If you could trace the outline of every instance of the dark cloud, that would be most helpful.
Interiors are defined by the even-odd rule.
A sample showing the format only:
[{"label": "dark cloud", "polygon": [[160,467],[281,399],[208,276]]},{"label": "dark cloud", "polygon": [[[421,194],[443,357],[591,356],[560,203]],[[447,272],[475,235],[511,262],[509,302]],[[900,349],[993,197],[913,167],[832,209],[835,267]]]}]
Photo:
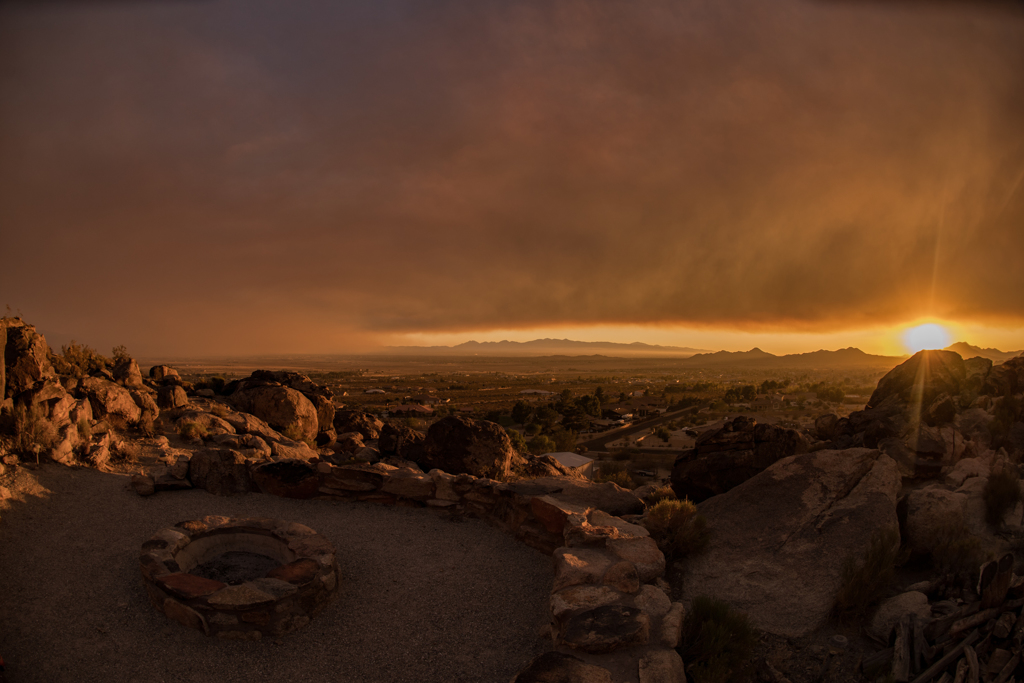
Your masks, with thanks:
[{"label": "dark cloud", "polygon": [[389,333],[585,324],[668,323],[745,328],[834,329],[931,315],[1021,324],[1024,298],[1024,17],[1020,4],[759,2],[755,0],[613,2],[335,2],[239,2],[0,6],[0,246],[0,294],[27,315],[69,330],[98,330],[158,350],[319,350],[364,344]]}]

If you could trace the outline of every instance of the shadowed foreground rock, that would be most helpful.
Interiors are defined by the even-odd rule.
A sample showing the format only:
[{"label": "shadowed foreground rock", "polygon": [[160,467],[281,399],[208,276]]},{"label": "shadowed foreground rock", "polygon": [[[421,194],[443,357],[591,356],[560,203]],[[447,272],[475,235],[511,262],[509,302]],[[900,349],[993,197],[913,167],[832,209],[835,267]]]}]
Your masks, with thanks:
[{"label": "shadowed foreground rock", "polygon": [[704,593],[716,597],[747,613],[755,627],[781,636],[803,636],[824,625],[835,598],[842,567],[848,557],[860,555],[877,529],[897,527],[896,500],[901,484],[899,471],[892,459],[875,450],[852,449],[843,451],[823,451],[786,458],[723,495],[706,500],[697,507],[707,520],[712,535],[707,551],[687,561],[683,582],[686,601]]},{"label": "shadowed foreground rock", "polygon": [[425,470],[438,469],[451,474],[468,474],[500,480],[507,480],[512,462],[518,458],[505,431],[498,425],[491,422],[456,416],[449,416],[431,425],[415,462]]}]

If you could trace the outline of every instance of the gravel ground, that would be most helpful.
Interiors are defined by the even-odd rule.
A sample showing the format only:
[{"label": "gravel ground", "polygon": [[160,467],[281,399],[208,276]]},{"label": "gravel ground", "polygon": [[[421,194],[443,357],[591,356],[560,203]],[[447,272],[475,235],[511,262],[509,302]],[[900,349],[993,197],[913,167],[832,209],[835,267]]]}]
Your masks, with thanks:
[{"label": "gravel ground", "polygon": [[[48,466],[33,474],[52,493],[15,503],[1,515],[0,533],[0,654],[7,662],[7,682],[108,682],[269,681],[406,682],[506,682],[546,647],[538,632],[546,620],[552,573],[551,559],[478,520],[455,522],[432,510],[325,501],[297,501],[256,494],[232,498],[216,497],[198,489],[139,498],[128,488],[126,476]],[[306,524],[335,543],[342,581],[335,599],[305,628],[277,639],[252,642],[220,641],[169,621],[148,602],[136,562],[141,544],[157,529],[207,515],[277,517]]]}]

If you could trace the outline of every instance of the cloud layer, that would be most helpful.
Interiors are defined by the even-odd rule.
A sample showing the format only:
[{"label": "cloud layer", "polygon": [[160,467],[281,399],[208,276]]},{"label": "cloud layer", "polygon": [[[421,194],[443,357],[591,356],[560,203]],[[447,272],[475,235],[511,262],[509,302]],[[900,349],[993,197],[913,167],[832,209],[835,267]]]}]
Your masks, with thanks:
[{"label": "cloud layer", "polygon": [[813,2],[809,0],[652,0],[642,3],[389,0],[377,3],[234,1],[3,6],[0,11],[0,229],[2,302],[66,330],[101,329],[149,348],[199,351],[320,350],[351,348],[395,333],[619,323],[823,330],[904,321],[921,315],[1020,325],[1024,307],[1024,10],[1020,4]]}]

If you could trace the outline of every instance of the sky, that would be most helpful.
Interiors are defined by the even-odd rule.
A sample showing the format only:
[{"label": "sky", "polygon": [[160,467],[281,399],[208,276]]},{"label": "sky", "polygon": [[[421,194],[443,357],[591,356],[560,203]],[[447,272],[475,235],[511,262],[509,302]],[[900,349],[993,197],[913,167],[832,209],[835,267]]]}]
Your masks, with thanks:
[{"label": "sky", "polygon": [[899,335],[912,323],[940,322],[959,340],[1011,350],[1024,344],[1024,2],[873,2],[866,0],[562,0],[373,0],[205,0],[94,2],[12,2],[0,3],[0,303],[57,338],[71,337],[104,350],[118,343],[140,356],[357,352],[382,346],[553,337],[786,353],[856,346],[873,353],[903,353]]}]

